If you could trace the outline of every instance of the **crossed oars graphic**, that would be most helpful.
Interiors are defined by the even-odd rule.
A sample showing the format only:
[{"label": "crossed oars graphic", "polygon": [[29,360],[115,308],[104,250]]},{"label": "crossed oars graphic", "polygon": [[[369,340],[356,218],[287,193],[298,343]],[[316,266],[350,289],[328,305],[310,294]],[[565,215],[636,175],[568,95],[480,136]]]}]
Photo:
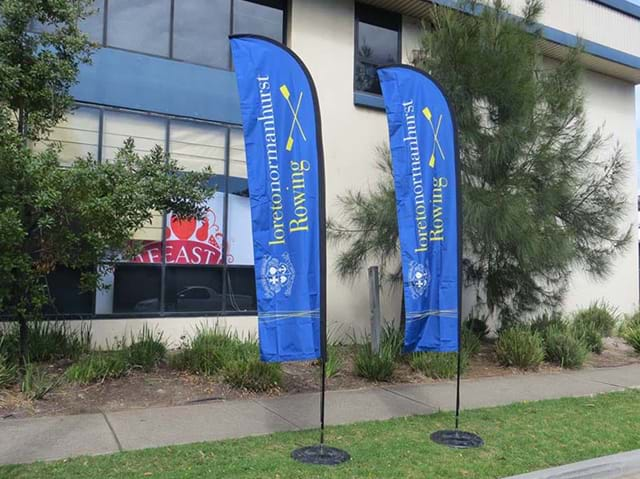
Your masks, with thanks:
[{"label": "crossed oars graphic", "polygon": [[442,121],[443,116],[441,115],[439,116],[437,126],[434,127],[431,110],[426,106],[422,111],[424,115],[427,119],[432,129],[434,136],[434,147],[431,154],[429,165],[432,168],[434,168],[436,159],[435,154],[435,148],[437,147],[443,159],[446,159],[438,137],[439,132]]},{"label": "crossed oars graphic", "polygon": [[280,88],[281,93],[285,99],[293,115],[293,118],[287,142],[286,149],[287,151],[291,151],[293,147],[294,141],[293,136],[293,132],[296,124],[298,128],[305,143],[307,140],[302,127],[298,119],[298,115],[300,108],[303,95],[303,92],[301,92],[298,98],[296,107],[294,108],[290,98],[291,98],[290,92],[287,86],[283,84]]}]

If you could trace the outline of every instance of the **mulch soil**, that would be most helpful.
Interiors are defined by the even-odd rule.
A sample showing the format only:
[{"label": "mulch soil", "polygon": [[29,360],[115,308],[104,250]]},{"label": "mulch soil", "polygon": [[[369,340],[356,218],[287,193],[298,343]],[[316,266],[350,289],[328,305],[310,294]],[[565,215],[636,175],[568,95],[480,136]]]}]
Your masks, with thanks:
[{"label": "mulch soil", "polygon": [[[283,382],[280,388],[260,394],[234,389],[215,378],[210,378],[172,369],[163,364],[150,373],[134,369],[122,378],[107,380],[97,384],[83,385],[62,382],[41,400],[28,400],[19,390],[18,386],[0,391],[0,418],[4,419],[103,412],[129,409],[183,405],[203,402],[261,397],[271,397],[319,390],[320,366],[312,361],[283,364]],[[559,367],[545,363],[535,372],[501,367],[496,361],[493,344],[487,341],[478,354],[472,358],[470,366],[463,377],[467,379],[540,373],[556,373],[562,371]],[[616,367],[640,362],[640,357],[619,338],[606,338],[603,354],[590,356],[584,368]],[[353,374],[353,347],[342,346],[343,363],[338,373],[327,380],[328,390],[368,388],[375,384]],[[425,384],[439,382],[412,370],[407,363],[403,362],[397,367],[390,384]],[[44,365],[52,375],[62,375],[69,364],[68,360]]]}]

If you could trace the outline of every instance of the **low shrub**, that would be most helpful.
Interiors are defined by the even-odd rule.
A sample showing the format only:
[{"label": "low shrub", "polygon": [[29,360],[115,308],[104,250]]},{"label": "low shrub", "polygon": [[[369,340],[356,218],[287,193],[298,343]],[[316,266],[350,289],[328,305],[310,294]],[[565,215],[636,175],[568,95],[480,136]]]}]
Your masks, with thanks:
[{"label": "low shrub", "polygon": [[626,315],[620,325],[619,330],[619,335],[624,338],[625,334],[626,334],[627,330],[631,329],[640,328],[640,309],[634,313],[630,315]]},{"label": "low shrub", "polygon": [[536,369],[544,359],[544,349],[542,336],[537,332],[522,326],[515,326],[501,332],[496,343],[496,353],[498,361],[505,366],[512,367],[516,367],[520,369]]},{"label": "low shrub", "polygon": [[280,363],[268,363],[260,361],[260,358],[255,358],[233,361],[224,366],[222,373],[225,382],[234,387],[251,391],[259,392],[266,391],[279,386],[282,380],[282,371]]},{"label": "low shrub", "polygon": [[381,341],[381,349],[386,349],[390,355],[397,359],[401,357],[404,347],[404,332],[398,327],[397,327],[392,323],[388,323],[382,328]]},{"label": "low shrub", "polygon": [[544,343],[545,347],[545,356],[548,361],[558,364],[564,368],[576,369],[582,367],[589,352],[589,348],[575,332],[574,328],[549,328],[545,337]]},{"label": "low shrub", "polygon": [[205,375],[213,375],[221,371],[224,366],[244,355],[248,355],[251,351],[257,351],[257,345],[248,343],[244,344],[239,338],[224,329],[216,327],[199,327],[194,336],[184,344],[182,350],[177,353],[172,360],[172,365],[177,368]]},{"label": "low shrub", "polygon": [[460,337],[462,351],[466,353],[469,358],[475,355],[479,352],[481,346],[481,342],[479,337],[473,332],[469,329],[464,326],[461,330],[461,339]]},{"label": "low shrub", "polygon": [[[457,353],[453,352],[423,352],[412,354],[410,358],[410,364],[413,369],[420,372],[426,376],[436,379],[450,379],[456,377],[457,373]],[[468,367],[469,363],[469,357],[467,352],[463,349],[461,356],[461,372],[464,373]]]},{"label": "low shrub", "polygon": [[355,371],[358,376],[374,381],[387,381],[391,379],[396,366],[396,356],[392,350],[381,346],[380,350],[377,354],[372,351],[370,344],[366,343],[357,346],[355,361]]},{"label": "low shrub", "polygon": [[128,357],[128,361],[131,366],[141,368],[145,371],[150,371],[160,363],[165,357],[167,351],[166,344],[163,337],[163,333],[151,329],[145,324],[137,336],[132,336],[130,343],[127,349]]},{"label": "low shrub", "polygon": [[530,329],[540,334],[544,338],[548,329],[551,328],[562,328],[566,327],[566,323],[561,313],[554,311],[552,312],[545,312],[534,317],[529,324]]},{"label": "low shrub", "polygon": [[43,368],[39,367],[33,363],[27,363],[22,374],[20,388],[22,393],[28,398],[32,400],[41,400],[53,389],[61,382],[62,378],[57,378],[51,375]]},{"label": "low shrub", "polygon": [[585,323],[600,332],[603,337],[608,337],[612,335],[617,321],[617,315],[615,309],[606,303],[604,302],[596,302],[591,304],[588,308],[577,311],[574,315],[573,322],[578,324]]},{"label": "low shrub", "polygon": [[15,383],[17,379],[17,368],[15,364],[8,361],[4,354],[0,354],[0,389],[7,387]]},{"label": "low shrub", "polygon": [[463,323],[463,329],[466,329],[470,331],[480,340],[483,340],[489,335],[488,318],[486,315],[477,315],[473,313],[470,313],[467,319]]},{"label": "low shrub", "polygon": [[628,344],[638,353],[640,353],[640,325],[636,326],[631,326],[626,328],[623,334],[623,338],[627,344]]},{"label": "low shrub", "polygon": [[569,332],[587,346],[588,351],[598,354],[601,354],[604,348],[603,336],[594,323],[585,321],[577,322],[574,321],[569,328]]},{"label": "low shrub", "polygon": [[343,366],[344,361],[340,350],[337,346],[333,345],[328,345],[327,352],[327,359],[325,367],[326,377],[329,378],[336,376],[341,370]]},{"label": "low shrub", "polygon": [[128,370],[127,356],[125,351],[118,350],[106,352],[95,351],[84,357],[67,369],[65,376],[70,381],[85,384],[96,382],[100,382],[110,378],[116,378],[125,375]]},{"label": "low shrub", "polygon": [[[78,329],[71,328],[64,322],[40,320],[28,323],[28,361],[33,362],[41,362],[62,359],[69,359],[74,360],[90,350],[92,337],[90,326],[84,324]],[[13,325],[2,332],[3,342],[1,352],[11,361],[18,361],[20,340],[19,325],[14,323]]]}]

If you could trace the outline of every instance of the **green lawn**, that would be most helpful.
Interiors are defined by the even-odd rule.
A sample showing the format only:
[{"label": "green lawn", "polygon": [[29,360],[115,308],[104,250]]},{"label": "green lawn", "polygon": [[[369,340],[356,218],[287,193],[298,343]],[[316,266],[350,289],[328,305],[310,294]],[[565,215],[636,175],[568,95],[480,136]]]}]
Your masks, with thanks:
[{"label": "green lawn", "polygon": [[318,435],[314,432],[281,433],[261,437],[147,450],[44,464],[0,467],[0,478],[158,478],[348,478],[496,478],[609,454],[640,448],[640,390],[584,398],[525,403],[504,407],[466,411],[461,418],[464,428],[480,434],[486,441],[485,448],[464,451],[452,450],[429,442],[428,435],[433,431],[451,426],[453,416],[449,413],[328,428],[327,435],[329,444],[349,450],[353,461],[337,467],[305,466],[296,463],[288,457],[293,448],[314,443]]}]

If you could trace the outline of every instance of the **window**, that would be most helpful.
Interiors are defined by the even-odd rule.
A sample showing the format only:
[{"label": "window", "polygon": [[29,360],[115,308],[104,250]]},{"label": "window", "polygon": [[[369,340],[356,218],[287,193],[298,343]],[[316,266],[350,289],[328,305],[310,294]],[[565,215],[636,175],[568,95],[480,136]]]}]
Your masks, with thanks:
[{"label": "window", "polygon": [[[91,9],[93,13],[81,23],[81,27],[95,43],[104,43],[108,46],[224,69],[231,69],[231,59],[228,37],[230,33],[245,33],[260,34],[279,41],[285,41],[285,0],[94,0]],[[36,24],[33,29],[40,32],[45,28]]]},{"label": "window", "polygon": [[119,48],[162,56],[169,56],[170,44],[171,0],[108,0],[107,21],[107,45]]},{"label": "window", "polygon": [[67,115],[65,120],[53,128],[47,140],[35,145],[36,151],[41,151],[49,144],[56,142],[60,144],[62,148],[60,156],[62,166],[70,165],[79,157],[85,157],[90,154],[94,159],[98,159],[98,144],[100,117],[100,110],[95,108],[83,107],[79,107]]},{"label": "window", "polygon": [[356,4],[355,29],[356,33],[355,44],[354,86],[356,91],[371,93],[380,95],[381,91],[376,69],[381,66],[400,62],[400,34],[401,16],[397,14],[366,5]]},{"label": "window", "polygon": [[139,247],[139,254],[132,258],[125,258],[112,270],[103,275],[103,280],[110,288],[92,293],[81,294],[78,289],[79,274],[72,271],[60,271],[50,277],[50,290],[55,301],[48,314],[124,314],[128,315],[248,313],[256,311],[256,296],[253,263],[253,249],[244,141],[241,130],[224,125],[109,109],[79,106],[66,121],[54,130],[53,139],[62,143],[65,159],[82,156],[90,152],[100,161],[111,161],[127,137],[134,137],[136,151],[145,155],[156,145],[161,145],[185,170],[200,171],[207,167],[211,169],[210,185],[216,187],[216,194],[209,201],[209,211],[203,220],[186,220],[157,212],[151,221],[132,236]]},{"label": "window", "polygon": [[228,36],[230,32],[230,24],[231,4],[229,0],[181,0],[175,3],[173,43],[173,57],[181,60],[228,69],[229,63],[229,45]]},{"label": "window", "polygon": [[246,33],[259,34],[282,42],[284,39],[284,1],[274,1],[264,0],[260,1],[238,0],[234,0],[233,33]]}]

